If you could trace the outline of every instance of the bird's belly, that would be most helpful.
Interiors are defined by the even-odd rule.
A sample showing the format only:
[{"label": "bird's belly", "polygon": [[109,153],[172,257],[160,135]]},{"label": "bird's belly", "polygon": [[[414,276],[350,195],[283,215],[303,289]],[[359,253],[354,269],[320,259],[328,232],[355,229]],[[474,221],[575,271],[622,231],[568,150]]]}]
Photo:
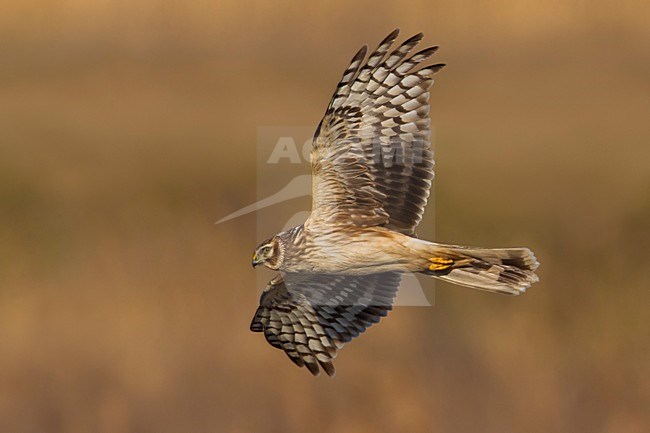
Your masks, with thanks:
[{"label": "bird's belly", "polygon": [[353,236],[333,242],[332,240],[315,238],[308,253],[300,265],[305,272],[337,274],[366,274],[393,271],[408,271],[408,255],[404,250],[404,246],[390,237],[378,236],[374,234],[369,234],[365,236]]}]

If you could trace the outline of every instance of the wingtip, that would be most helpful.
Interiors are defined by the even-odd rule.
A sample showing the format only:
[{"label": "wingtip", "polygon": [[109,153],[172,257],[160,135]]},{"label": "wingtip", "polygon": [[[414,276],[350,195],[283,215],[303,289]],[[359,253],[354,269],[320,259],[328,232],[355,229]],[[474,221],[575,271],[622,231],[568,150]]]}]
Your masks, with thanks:
[{"label": "wingtip", "polygon": [[423,38],[424,37],[424,33],[420,32],[416,34],[407,39],[403,44],[404,45],[413,43],[416,44],[420,42]]},{"label": "wingtip", "polygon": [[331,360],[323,361],[319,359],[319,363],[321,368],[324,370],[328,377],[334,377],[336,373],[335,368]]},{"label": "wingtip", "polygon": [[385,42],[392,39],[394,40],[400,33],[400,29],[398,28],[396,28],[381,42]]},{"label": "wingtip", "polygon": [[357,52],[354,56],[351,62],[352,63],[356,61],[360,61],[361,59],[365,58],[366,55],[368,50],[368,47],[365,43]]},{"label": "wingtip", "polygon": [[313,376],[320,376],[321,372],[317,362],[304,362],[304,364]]},{"label": "wingtip", "polygon": [[396,28],[383,39],[378,45],[378,50],[380,46],[381,47],[388,45],[388,46],[392,45],[398,36],[400,32],[399,28]]}]

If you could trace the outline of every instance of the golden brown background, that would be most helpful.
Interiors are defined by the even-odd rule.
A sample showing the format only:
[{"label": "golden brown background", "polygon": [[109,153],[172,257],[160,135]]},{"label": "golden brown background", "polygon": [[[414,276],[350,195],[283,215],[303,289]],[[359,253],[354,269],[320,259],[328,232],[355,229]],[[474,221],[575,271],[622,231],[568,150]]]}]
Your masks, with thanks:
[{"label": "golden brown background", "polygon": [[[650,151],[650,8],[645,1],[546,1],[274,2],[118,0],[93,2],[34,0],[2,3],[0,16],[0,432],[428,432],[646,432],[650,426],[649,291]],[[311,125],[315,127],[348,60],[363,43],[373,46],[396,26],[406,35],[425,31],[425,43],[442,45],[436,60],[448,63],[432,91],[432,117],[436,132],[437,168],[435,222],[438,241],[491,246],[529,245],[539,256],[541,281],[522,298],[499,297],[438,283],[435,308],[401,308],[340,353],[336,379],[313,378],[247,329],[259,295],[249,257],[257,242],[255,214],[216,227],[212,222],[256,199],[256,130],[259,125]],[[431,235],[435,216],[429,212],[421,233]]]}]

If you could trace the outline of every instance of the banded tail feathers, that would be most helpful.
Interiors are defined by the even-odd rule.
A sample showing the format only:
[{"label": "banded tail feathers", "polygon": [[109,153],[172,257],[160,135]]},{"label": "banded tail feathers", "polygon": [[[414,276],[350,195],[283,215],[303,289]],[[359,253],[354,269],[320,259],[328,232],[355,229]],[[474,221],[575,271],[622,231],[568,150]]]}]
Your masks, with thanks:
[{"label": "banded tail feathers", "polygon": [[432,243],[429,252],[427,268],[421,272],[439,279],[463,286],[486,291],[515,295],[521,294],[539,279],[535,272],[539,265],[538,260],[529,248],[482,248],[455,246]]}]

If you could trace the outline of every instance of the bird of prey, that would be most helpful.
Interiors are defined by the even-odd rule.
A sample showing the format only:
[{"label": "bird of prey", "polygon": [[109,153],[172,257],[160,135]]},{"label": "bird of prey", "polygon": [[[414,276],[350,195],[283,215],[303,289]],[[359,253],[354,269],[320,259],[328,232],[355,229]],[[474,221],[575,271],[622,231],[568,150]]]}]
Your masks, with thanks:
[{"label": "bird of prey", "polygon": [[367,46],[358,51],[345,71],[314,136],[310,156],[312,175],[312,211],[304,224],[280,233],[263,242],[255,249],[252,266],[263,265],[280,273],[269,282],[261,297],[259,306],[251,324],[251,331],[262,332],[271,345],[284,351],[294,363],[317,375],[323,370],[330,376],[334,375],[333,359],[341,347],[387,314],[390,309],[403,273],[420,273],[463,286],[498,293],[518,295],[539,279],[534,273],[539,263],[528,248],[506,248],[494,249],[440,244],[419,239],[414,232],[422,218],[434,174],[433,152],[430,147],[429,91],[435,75],[445,64],[422,65],[439,47],[431,47],[412,53],[424,34],[417,34],[391,50],[399,31],[395,30],[366,58]]}]

